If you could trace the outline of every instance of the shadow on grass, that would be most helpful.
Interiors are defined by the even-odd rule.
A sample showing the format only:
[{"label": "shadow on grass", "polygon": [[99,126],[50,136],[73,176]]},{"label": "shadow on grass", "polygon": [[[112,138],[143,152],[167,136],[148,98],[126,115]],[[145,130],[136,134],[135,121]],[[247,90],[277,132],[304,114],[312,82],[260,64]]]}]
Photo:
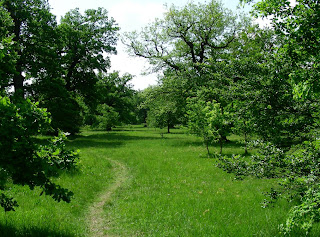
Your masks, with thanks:
[{"label": "shadow on grass", "polygon": [[153,136],[135,136],[123,134],[119,134],[118,132],[106,132],[104,133],[96,134],[84,136],[85,135],[79,135],[73,136],[70,140],[78,143],[83,142],[87,143],[88,142],[92,144],[102,143],[105,144],[109,143],[113,143],[116,145],[120,145],[126,141],[147,140],[157,140],[161,139],[161,137]]},{"label": "shadow on grass", "polygon": [[48,230],[42,228],[31,226],[33,227],[27,227],[19,229],[9,224],[8,225],[1,223],[0,224],[0,236],[11,237],[29,237],[27,236],[34,237],[42,237],[46,236],[55,237],[72,237],[77,236],[73,234],[61,233],[60,233],[56,231]]},{"label": "shadow on grass", "polygon": [[[237,141],[229,141],[223,144],[223,149],[229,149],[227,148],[238,149],[244,149],[244,144]],[[201,146],[205,146],[203,141],[190,141],[186,139],[187,140],[179,140],[179,145],[182,146],[194,146],[196,147]],[[219,148],[220,150],[220,146],[219,142],[215,142],[211,145],[209,146],[212,148]]]},{"label": "shadow on grass", "polygon": [[70,146],[75,147],[78,149],[91,147],[102,148],[113,148],[118,147],[123,145],[127,142],[129,141],[148,140],[158,140],[163,139],[159,136],[160,137],[154,136],[135,136],[123,134],[120,134],[116,132],[104,132],[106,133],[95,134],[86,136],[82,135],[78,135],[74,136],[68,141],[67,142]]},{"label": "shadow on grass", "polygon": [[85,136],[85,138],[89,138],[91,141],[91,139],[96,140],[116,141],[121,141],[138,140],[156,140],[161,139],[161,137],[153,136],[133,136],[129,134],[131,133],[125,134],[120,134],[116,132],[108,132],[104,133],[96,134],[93,135]]}]

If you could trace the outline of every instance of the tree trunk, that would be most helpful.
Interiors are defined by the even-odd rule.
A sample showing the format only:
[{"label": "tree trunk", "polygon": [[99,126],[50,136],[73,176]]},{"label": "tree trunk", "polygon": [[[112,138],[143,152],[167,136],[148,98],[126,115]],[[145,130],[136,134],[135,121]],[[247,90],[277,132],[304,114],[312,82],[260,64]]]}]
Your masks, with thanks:
[{"label": "tree trunk", "polygon": [[24,86],[23,88],[24,77],[22,74],[22,67],[23,63],[21,59],[22,55],[22,51],[20,47],[21,41],[20,43],[21,37],[21,29],[22,21],[17,15],[16,9],[11,5],[11,1],[4,1],[4,6],[8,11],[12,19],[14,24],[13,29],[14,36],[13,40],[15,43],[16,52],[18,57],[17,60],[15,70],[16,71],[13,77],[14,94],[16,99],[23,99],[24,97]]},{"label": "tree trunk", "polygon": [[223,135],[222,137],[221,135],[221,139],[226,143],[230,142],[229,138],[228,140],[227,137]]},{"label": "tree trunk", "polygon": [[[24,78],[21,71],[22,71],[21,66],[17,65],[16,70],[17,71],[15,75],[13,76],[14,94],[17,99],[23,99],[24,97],[24,85],[23,87]],[[18,65],[21,62],[17,62]]]},{"label": "tree trunk", "polygon": [[68,69],[68,71],[65,79],[66,81],[66,88],[68,91],[72,91],[72,84],[71,79],[72,81],[73,72],[75,69],[77,65],[80,61],[78,57],[74,56],[72,61]]},{"label": "tree trunk", "polygon": [[247,133],[243,134],[245,135],[245,155],[249,154],[248,153],[247,146]]},{"label": "tree trunk", "polygon": [[222,154],[223,141],[222,137],[219,139],[220,143],[220,154]]},{"label": "tree trunk", "polygon": [[247,146],[248,141],[247,143],[247,138],[246,125],[246,121],[244,121],[244,126],[245,130],[244,134],[245,140],[245,155],[249,154],[248,153]]},{"label": "tree trunk", "polygon": [[205,142],[207,151],[208,159],[210,157],[209,144],[208,140],[205,139]]}]

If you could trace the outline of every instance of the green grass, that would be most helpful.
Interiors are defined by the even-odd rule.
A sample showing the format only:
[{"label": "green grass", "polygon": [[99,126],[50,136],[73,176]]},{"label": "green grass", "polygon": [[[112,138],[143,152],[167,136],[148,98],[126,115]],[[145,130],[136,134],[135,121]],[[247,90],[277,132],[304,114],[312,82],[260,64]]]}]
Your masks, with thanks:
[{"label": "green grass", "polygon": [[[80,170],[72,174],[68,173],[63,174],[58,180],[61,185],[70,189],[76,194],[71,204],[53,202],[50,197],[39,197],[39,191],[31,191],[24,187],[13,187],[10,191],[16,198],[20,205],[16,212],[9,213],[5,216],[3,210],[0,214],[0,235],[9,236],[89,236],[87,216],[90,205],[98,198],[99,194],[108,188],[115,176],[109,159],[119,161],[127,167],[129,174],[126,181],[114,194],[112,199],[103,207],[109,229],[105,234],[114,234],[120,236],[278,236],[278,224],[285,221],[286,215],[292,204],[281,201],[271,208],[261,209],[261,203],[264,198],[263,194],[276,184],[276,180],[271,180],[248,178],[242,181],[235,180],[233,174],[228,174],[215,166],[215,159],[207,159],[206,150],[202,144],[201,139],[185,134],[183,130],[172,130],[172,133],[161,136],[161,131],[139,127],[123,127],[111,132],[86,131],[69,142],[69,146],[81,150],[81,159]],[[232,137],[232,142],[223,149],[223,154],[244,153],[240,144],[235,141],[238,137]],[[211,147],[211,152],[219,152],[219,145]],[[319,233],[317,228],[313,234]]]}]

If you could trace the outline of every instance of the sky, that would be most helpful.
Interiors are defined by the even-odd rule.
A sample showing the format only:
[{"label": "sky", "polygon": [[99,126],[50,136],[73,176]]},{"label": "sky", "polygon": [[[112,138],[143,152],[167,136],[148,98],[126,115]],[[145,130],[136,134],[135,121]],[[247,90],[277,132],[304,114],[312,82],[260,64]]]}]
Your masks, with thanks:
[{"label": "sky", "polygon": [[[81,12],[87,9],[96,9],[99,7],[103,7],[109,12],[109,16],[114,18],[121,29],[120,33],[137,30],[138,31],[156,18],[161,18],[166,9],[165,4],[169,6],[173,4],[177,6],[183,6],[188,3],[188,0],[88,0],[49,0],[49,5],[50,3],[52,13],[57,16],[58,22],[62,16],[71,9],[79,8]],[[129,57],[125,50],[125,48],[119,39],[117,47],[118,55],[111,55],[111,67],[110,72],[115,70],[120,72],[122,74],[129,73],[135,76],[131,82],[136,90],[142,90],[150,85],[154,85],[157,81],[157,77],[155,74],[147,75],[141,75],[148,66],[148,62],[144,59],[136,57]],[[235,11],[239,11],[237,7],[239,0],[221,0],[225,7]],[[195,0],[194,3],[203,3],[208,2],[205,0]]]}]

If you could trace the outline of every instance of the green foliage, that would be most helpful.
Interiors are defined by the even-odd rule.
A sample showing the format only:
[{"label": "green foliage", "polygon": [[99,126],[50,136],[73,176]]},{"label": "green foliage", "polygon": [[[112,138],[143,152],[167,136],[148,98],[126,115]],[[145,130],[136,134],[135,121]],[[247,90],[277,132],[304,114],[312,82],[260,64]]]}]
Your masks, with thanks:
[{"label": "green foliage", "polygon": [[109,131],[114,127],[120,123],[119,120],[119,113],[115,111],[115,109],[105,104],[101,104],[103,105],[99,105],[97,109],[97,114],[95,120],[95,121],[92,125],[92,126],[97,128],[102,129]]},{"label": "green foliage", "polygon": [[315,188],[311,188],[307,190],[301,200],[301,204],[292,208],[289,213],[286,223],[281,225],[280,228],[281,232],[286,235],[286,234],[290,235],[295,228],[299,228],[305,231],[306,235],[308,235],[314,223],[320,221],[320,197],[319,182]]},{"label": "green foliage", "polygon": [[134,32],[125,34],[124,42],[127,46],[130,54],[146,58],[155,66],[155,70],[166,68],[170,68],[182,72],[187,69],[196,70],[200,72],[199,64],[204,63],[209,55],[214,55],[215,51],[226,48],[234,39],[237,32],[241,29],[243,21],[230,11],[224,8],[220,2],[212,0],[204,4],[199,3],[195,4],[191,2],[180,8],[172,5],[164,15],[164,19],[158,19],[147,27],[145,27],[140,33]]},{"label": "green foliage", "polygon": [[3,208],[5,212],[11,211],[15,211],[15,209],[14,208],[19,206],[17,202],[12,198],[8,197],[3,193],[1,193],[0,200],[0,204],[2,208]]},{"label": "green foliage", "polygon": [[63,68],[66,85],[67,90],[78,93],[90,101],[89,99],[91,94],[95,94],[95,86],[98,81],[98,79],[95,71],[104,72],[110,67],[110,61],[109,57],[105,57],[106,53],[111,54],[117,53],[115,47],[117,39],[117,32],[119,29],[114,19],[108,17],[108,12],[102,8],[98,8],[97,10],[91,9],[85,11],[82,15],[78,8],[70,11],[61,19],[61,23],[58,27],[57,31],[59,32],[61,58],[60,67]]},{"label": "green foliage", "polygon": [[[23,99],[24,93],[24,80],[31,78],[39,78],[40,74],[48,73],[52,69],[51,65],[56,65],[57,60],[55,48],[54,46],[56,37],[54,30],[56,23],[54,16],[50,13],[47,1],[43,0],[35,0],[31,1],[19,0],[15,1],[1,0],[1,11],[4,11],[9,17],[10,24],[4,27],[8,35],[12,36],[12,40],[14,45],[7,55],[17,55],[16,60],[6,68],[6,73],[3,78],[9,82],[4,85],[6,88],[13,85],[17,96]],[[46,62],[51,61],[50,65]],[[42,46],[46,44],[46,48]],[[11,73],[13,69],[15,73]]]},{"label": "green foliage", "polygon": [[[254,4],[253,15],[271,18],[271,24],[280,43],[275,45],[274,50],[269,60],[271,66],[268,71],[269,75],[264,76],[268,82],[265,86],[277,86],[271,91],[272,97],[266,111],[273,110],[276,116],[272,116],[268,111],[262,124],[268,125],[268,120],[276,122],[268,126],[281,134],[276,139],[272,139],[265,133],[263,138],[285,148],[283,155],[275,154],[278,161],[273,163],[275,171],[280,169],[283,178],[282,187],[282,193],[286,193],[286,199],[298,200],[298,205],[290,211],[286,224],[282,226],[282,232],[290,235],[293,229],[298,227],[308,233],[314,222],[319,222],[319,216],[318,181],[319,146],[317,141],[319,125],[318,121],[319,93],[319,86],[316,82],[320,75],[319,66],[319,18],[319,1],[298,0],[294,2],[290,1],[261,0]],[[287,138],[290,142],[283,147],[283,143]],[[253,2],[249,0],[241,2]],[[270,150],[265,152],[272,154]],[[293,147],[294,143],[299,144]],[[256,114],[254,117],[259,118]]]},{"label": "green foliage", "polygon": [[[96,86],[98,81],[97,72],[105,72],[110,66],[110,60],[106,53],[111,54],[116,53],[115,45],[118,37],[117,33],[119,29],[113,18],[108,18],[108,12],[103,8],[87,10],[82,15],[78,9],[72,10],[66,14],[58,25],[55,18],[50,12],[50,6],[46,0],[36,0],[30,1],[20,0],[14,1],[2,0],[0,9],[1,21],[1,37],[6,36],[1,41],[1,48],[5,48],[5,55],[0,58],[0,72],[1,78],[0,91],[4,93],[12,86],[17,97],[23,98],[27,96],[32,100],[40,102],[40,106],[48,108],[52,116],[55,133],[60,129],[73,134],[79,131],[80,127],[83,123],[83,108],[87,107],[92,111],[97,105],[97,99]],[[32,83],[26,83],[28,79]]]},{"label": "green foliage", "polygon": [[[285,0],[281,1],[271,0],[262,0],[255,3],[253,13],[256,17],[260,16],[265,17],[271,16],[271,23],[277,34],[284,40],[284,44],[280,48],[278,55],[279,59],[290,62],[291,67],[290,80],[294,87],[294,96],[301,99],[315,96],[319,97],[319,86],[316,82],[316,80],[319,76],[319,43],[320,29],[319,24],[320,14],[319,1],[314,1],[298,0],[293,3]],[[250,1],[241,1],[244,2],[252,2]]]},{"label": "green foliage", "polygon": [[33,99],[40,102],[39,103],[40,106],[47,109],[51,116],[52,120],[51,126],[53,129],[52,133],[58,134],[60,130],[74,134],[79,132],[80,128],[83,124],[83,119],[82,112],[84,109],[82,105],[80,96],[75,95],[71,93],[65,88],[64,81],[60,79],[51,79],[47,78],[47,79],[40,82],[36,82],[32,85],[33,89],[36,93]]},{"label": "green foliage", "polygon": [[67,149],[65,143],[67,139],[66,135],[62,133],[60,133],[58,137],[54,137],[54,138],[48,141],[48,144],[39,146],[39,150],[37,151],[37,155],[47,162],[49,166],[48,165],[47,171],[48,175],[53,176],[58,175],[58,172],[62,170],[71,170],[75,168],[76,168],[78,157],[79,159],[79,149],[77,152],[73,151]]},{"label": "green foliage", "polygon": [[[6,97],[0,97],[0,135],[1,133],[0,148],[1,152],[0,157],[0,164],[1,172],[5,173],[3,183],[11,181],[15,184],[23,185],[27,185],[33,190],[36,186],[41,187],[44,193],[51,196],[58,201],[63,200],[69,203],[73,194],[69,191],[52,182],[50,176],[58,174],[58,170],[65,169],[70,169],[75,166],[78,154],[72,151],[66,151],[64,144],[65,136],[61,134],[59,137],[54,139],[46,145],[41,145],[39,141],[35,136],[47,130],[50,126],[50,120],[45,109],[40,108],[29,100],[23,100],[14,104]],[[4,195],[2,202],[7,211],[11,208],[7,206],[11,204],[15,206],[16,203]]]},{"label": "green foliage", "polygon": [[216,141],[220,142],[220,153],[222,153],[223,138],[229,134],[229,128],[228,113],[221,110],[220,104],[214,101],[210,102],[210,101],[206,102],[197,97],[188,100],[188,112],[187,110],[188,118],[188,126],[190,131],[194,132],[197,136],[202,137],[207,149],[209,156],[209,145]]},{"label": "green foliage", "polygon": [[45,75],[46,80],[42,79],[36,83],[33,83],[32,88],[36,91],[36,95],[41,102],[42,106],[47,108],[52,115],[53,121],[52,125],[56,131],[60,129],[73,134],[79,132],[80,127],[87,118],[87,114],[92,114],[96,108],[98,103],[103,103],[100,99],[101,93],[100,88],[98,72],[105,72],[110,66],[110,58],[104,55],[107,53],[111,54],[116,52],[115,45],[117,40],[117,36],[116,32],[119,30],[113,18],[109,19],[107,10],[100,8],[96,10],[86,10],[84,14],[80,14],[79,9],[72,10],[63,17],[60,24],[56,29],[58,42],[56,48],[59,52],[58,70],[59,74],[51,73],[49,77]]},{"label": "green foliage", "polygon": [[12,40],[13,36],[9,31],[8,29],[11,25],[12,27],[12,22],[8,13],[4,8],[2,2],[0,2],[0,79],[1,77],[0,84],[0,94],[4,95],[5,93],[5,89],[8,85],[9,83],[8,74],[11,75],[14,73],[14,59],[15,61],[17,55],[14,52],[13,47],[14,49],[14,44]]},{"label": "green foliage", "polygon": [[119,72],[115,71],[115,72],[107,74],[100,73],[98,76],[98,81],[96,87],[95,95],[96,99],[96,105],[94,109],[89,110],[85,113],[87,124],[97,128],[111,130],[111,128],[117,125],[124,124],[132,124],[136,123],[136,118],[135,113],[137,104],[135,100],[136,92],[132,88],[131,81],[133,76],[129,74],[125,74],[120,76]]},{"label": "green foliage", "polygon": [[256,154],[247,157],[240,155],[234,155],[234,153],[231,157],[223,156],[219,156],[219,160],[218,167],[219,167],[227,171],[227,172],[236,174],[236,178],[242,179],[245,176],[252,175],[259,178],[275,178],[284,177],[286,174],[286,157],[284,152],[280,149],[270,143],[265,143],[261,141],[257,140],[250,143],[249,146],[250,149],[258,149]]},{"label": "green foliage", "polygon": [[283,233],[288,234],[297,228],[306,231],[307,234],[311,229],[314,223],[319,221],[320,214],[319,203],[319,191],[320,163],[319,142],[306,142],[293,148],[289,151],[285,152],[271,144],[256,141],[254,147],[259,148],[258,154],[253,155],[249,158],[242,157],[238,155],[234,155],[230,158],[220,156],[218,166],[228,172],[236,174],[236,178],[242,179],[245,176],[252,175],[261,178],[281,178],[280,185],[277,191],[273,189],[266,195],[270,198],[265,199],[263,206],[267,206],[271,203],[274,203],[278,198],[283,198],[289,201],[295,201],[300,203],[289,211],[286,223],[281,225],[280,228]]},{"label": "green foliage", "polygon": [[171,88],[164,84],[160,86],[153,86],[146,89],[141,93],[142,101],[140,106],[147,111],[147,116],[146,121],[149,127],[166,128],[168,133],[170,133],[170,129],[181,122],[181,117],[183,116],[181,112],[181,104],[178,104],[177,97],[175,93],[175,89]]},{"label": "green foliage", "polygon": [[133,116],[133,112],[135,109],[136,103],[135,105],[134,99],[135,91],[134,91],[130,82],[134,77],[126,72],[123,76],[117,71],[111,73],[104,75],[103,74],[99,75],[99,79],[97,87],[97,93],[99,96],[99,100],[100,104],[104,104],[110,107],[119,114],[119,122],[127,124],[134,123],[136,118]]}]

